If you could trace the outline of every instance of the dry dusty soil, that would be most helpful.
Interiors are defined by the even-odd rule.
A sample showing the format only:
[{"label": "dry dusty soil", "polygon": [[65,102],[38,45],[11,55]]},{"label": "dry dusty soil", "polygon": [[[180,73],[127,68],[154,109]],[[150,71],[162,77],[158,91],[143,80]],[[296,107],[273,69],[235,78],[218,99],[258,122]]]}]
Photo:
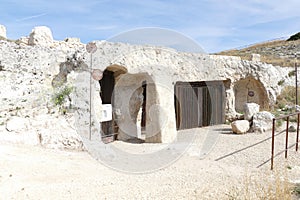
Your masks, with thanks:
[{"label": "dry dusty soil", "polygon": [[[259,133],[250,133],[242,135],[232,134],[228,125],[179,131],[179,138],[195,134],[192,143],[179,159],[170,164],[167,163],[158,170],[136,173],[128,172],[125,168],[113,169],[96,160],[91,154],[85,151],[80,152],[50,149],[46,149],[38,146],[29,146],[13,144],[4,142],[0,143],[0,199],[246,199],[255,199],[259,197],[259,193],[264,193],[280,180],[280,185],[285,180],[295,183],[300,182],[300,152],[295,152],[295,133],[290,133],[290,148],[288,152],[288,159],[284,159],[284,144],[285,134],[277,132],[276,140],[276,156],[274,164],[276,170],[270,171],[271,139],[271,132]],[[141,154],[151,150],[152,152],[164,146],[159,144],[138,144],[116,141],[109,145],[127,152]],[[214,139],[210,138],[210,134],[214,135]],[[173,149],[169,149],[171,155]]]}]

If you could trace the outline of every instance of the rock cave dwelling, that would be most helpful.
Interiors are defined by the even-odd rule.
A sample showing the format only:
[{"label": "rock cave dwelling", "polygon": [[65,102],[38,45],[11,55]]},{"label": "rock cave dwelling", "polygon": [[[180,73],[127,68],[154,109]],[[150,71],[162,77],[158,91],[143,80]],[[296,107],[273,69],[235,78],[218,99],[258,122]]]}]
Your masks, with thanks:
[{"label": "rock cave dwelling", "polygon": [[[288,75],[290,69],[263,63],[256,59],[249,61],[243,60],[239,57],[180,52],[170,48],[152,46],[132,45],[124,43],[114,43],[106,41],[95,41],[89,44],[94,45],[94,52],[88,52],[85,45],[76,38],[68,38],[63,41],[54,41],[49,27],[35,27],[28,37],[23,37],[15,41],[6,40],[6,29],[2,27],[0,44],[1,86],[1,96],[3,103],[1,107],[2,126],[6,126],[6,131],[13,132],[18,132],[15,127],[8,128],[10,122],[17,119],[28,131],[37,133],[37,142],[46,145],[50,143],[63,143],[65,139],[54,141],[55,133],[62,134],[52,131],[52,137],[41,129],[41,125],[34,125],[35,119],[43,121],[41,116],[48,116],[46,122],[51,124],[50,120],[58,120],[51,116],[59,115],[62,107],[67,108],[71,116],[70,120],[74,123],[71,133],[75,129],[83,139],[94,140],[104,139],[108,137],[125,141],[137,138],[149,143],[169,143],[176,139],[178,130],[221,124],[238,118],[243,109],[245,103],[255,103],[260,106],[260,110],[269,109],[275,104],[277,95],[281,93],[282,85],[278,84],[281,80],[286,80],[285,84],[292,83]],[[70,85],[72,90],[59,110],[53,101],[53,95],[56,91],[60,91]],[[54,128],[62,130],[67,129],[63,123],[55,123]],[[12,107],[20,108],[13,114]],[[65,137],[71,138],[75,136],[69,133]],[[75,144],[62,144],[71,146]]]}]

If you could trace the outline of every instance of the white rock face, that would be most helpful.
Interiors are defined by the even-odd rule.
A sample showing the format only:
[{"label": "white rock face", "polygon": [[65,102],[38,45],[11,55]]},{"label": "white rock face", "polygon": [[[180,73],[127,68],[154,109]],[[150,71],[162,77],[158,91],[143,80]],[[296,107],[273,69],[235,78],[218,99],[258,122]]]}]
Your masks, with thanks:
[{"label": "white rock face", "polygon": [[238,120],[236,121],[235,121],[231,123],[232,131],[237,134],[243,134],[247,132],[250,128],[250,126],[249,121],[245,120]]},{"label": "white rock face", "polygon": [[74,121],[67,121],[63,116],[55,117],[50,117],[46,115],[45,114],[42,118],[42,124],[40,121],[36,122],[41,124],[41,128],[37,129],[40,135],[41,142],[41,145],[49,148],[70,149],[83,150],[84,148],[82,140],[80,136],[78,135],[74,126]]},{"label": "white rock face", "polygon": [[29,43],[29,37],[23,37],[19,38],[19,40],[20,42],[28,45]]},{"label": "white rock face", "polygon": [[1,25],[0,26],[0,37],[2,37],[7,38],[6,34],[6,30],[5,26]]},{"label": "white rock face", "polygon": [[252,120],[253,115],[259,112],[259,110],[260,106],[258,104],[254,103],[246,103],[244,106],[244,116],[245,120]]},{"label": "white rock face", "polygon": [[64,41],[68,43],[81,43],[80,38],[65,38]]},{"label": "white rock face", "polygon": [[261,132],[261,133],[272,129],[272,121],[274,117],[274,115],[269,112],[265,111],[264,111],[256,113],[253,117],[253,125],[252,127],[254,131],[256,131]]},{"label": "white rock face", "polygon": [[51,30],[48,27],[44,26],[38,26],[40,27],[35,27],[30,34],[28,43],[30,44],[28,45],[33,45],[48,46],[52,44],[53,42],[53,38]]},{"label": "white rock face", "polygon": [[54,129],[45,129],[41,130],[40,136],[41,140],[41,145],[46,147],[49,148],[68,149],[79,150],[83,150],[84,148],[82,140],[79,135],[78,135],[74,129],[62,129],[64,130],[52,128]]},{"label": "white rock face", "polygon": [[15,116],[13,117],[9,120],[7,121],[6,128],[8,131],[21,132],[27,131],[29,129],[30,125],[29,120],[26,118],[24,118]]}]

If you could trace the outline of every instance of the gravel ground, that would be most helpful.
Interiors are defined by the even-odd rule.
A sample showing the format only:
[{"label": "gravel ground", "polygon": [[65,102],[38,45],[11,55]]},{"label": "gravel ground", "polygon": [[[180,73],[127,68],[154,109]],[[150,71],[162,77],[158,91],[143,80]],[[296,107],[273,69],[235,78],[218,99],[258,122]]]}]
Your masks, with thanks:
[{"label": "gravel ground", "polygon": [[[271,138],[271,132],[262,133],[250,133],[242,135],[232,134],[228,125],[217,126],[179,131],[179,137],[183,138],[195,135],[192,143],[179,159],[170,164],[166,164],[158,170],[136,174],[112,169],[97,160],[87,152],[67,151],[41,148],[37,146],[28,146],[4,143],[0,143],[0,199],[233,199],[237,197],[241,199],[245,197],[240,191],[249,187],[255,194],[259,188],[251,188],[250,184],[259,187],[263,185],[274,184],[277,176],[282,180],[285,178],[294,183],[300,183],[300,152],[295,152],[295,147],[290,147],[287,160],[283,154],[285,135],[279,133],[276,137],[276,153],[281,153],[274,159],[275,171],[270,171]],[[117,141],[109,145],[131,154],[137,154],[141,155],[161,149],[166,146],[159,144],[134,144]],[[290,146],[295,140],[295,133],[290,133]],[[181,152],[170,149],[170,154]]]}]

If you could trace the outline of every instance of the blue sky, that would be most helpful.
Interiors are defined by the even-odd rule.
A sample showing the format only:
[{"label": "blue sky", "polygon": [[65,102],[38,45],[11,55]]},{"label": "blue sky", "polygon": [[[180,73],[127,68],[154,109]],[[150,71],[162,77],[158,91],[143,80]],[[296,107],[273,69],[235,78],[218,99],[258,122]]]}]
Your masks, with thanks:
[{"label": "blue sky", "polygon": [[106,40],[122,32],[138,28],[147,27],[158,27],[176,31],[197,41],[205,51],[211,53],[282,37],[286,37],[298,32],[300,32],[300,0],[294,0],[205,0],[128,0],[75,0],[71,1],[63,0],[0,0],[0,24],[6,25],[8,38],[15,39],[29,35],[33,27],[42,25],[50,27],[56,40],[62,40],[67,37],[79,37],[82,42],[86,43],[93,40]]}]

